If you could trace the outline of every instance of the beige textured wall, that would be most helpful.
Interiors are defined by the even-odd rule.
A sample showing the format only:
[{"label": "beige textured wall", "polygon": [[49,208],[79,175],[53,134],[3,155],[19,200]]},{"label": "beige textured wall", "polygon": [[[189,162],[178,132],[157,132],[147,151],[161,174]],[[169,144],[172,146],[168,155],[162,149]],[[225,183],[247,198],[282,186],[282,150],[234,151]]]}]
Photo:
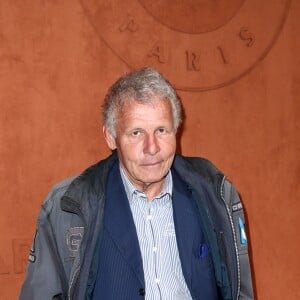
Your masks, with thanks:
[{"label": "beige textured wall", "polygon": [[50,187],[60,179],[73,175],[109,153],[101,133],[100,114],[102,100],[109,85],[120,75],[135,67],[153,64],[175,83],[182,98],[186,117],[180,149],[183,154],[207,157],[226,173],[238,188],[244,202],[250,226],[251,253],[255,279],[257,299],[264,300],[300,299],[300,247],[298,227],[300,214],[299,195],[299,145],[299,66],[300,2],[284,0],[246,1],[237,0],[227,1],[225,7],[223,1],[159,1],[152,5],[150,1],[58,0],[1,0],[0,5],[0,189],[1,200],[0,223],[2,234],[0,246],[0,299],[17,299],[39,208]]}]

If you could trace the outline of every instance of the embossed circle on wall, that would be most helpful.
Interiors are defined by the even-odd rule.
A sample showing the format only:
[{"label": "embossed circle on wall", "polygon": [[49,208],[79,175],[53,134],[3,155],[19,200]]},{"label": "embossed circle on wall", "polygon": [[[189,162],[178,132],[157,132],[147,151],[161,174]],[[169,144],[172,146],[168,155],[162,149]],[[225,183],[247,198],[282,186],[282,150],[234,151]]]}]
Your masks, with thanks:
[{"label": "embossed circle on wall", "polygon": [[290,6],[290,0],[244,0],[235,0],[225,1],[228,5],[226,10],[223,2],[206,0],[198,1],[188,0],[181,4],[177,1],[162,0],[159,5],[146,0],[129,0],[125,1],[117,0],[106,1],[102,0],[80,0],[85,13],[94,28],[96,33],[125,64],[131,69],[146,66],[154,66],[167,76],[177,89],[193,91],[201,91],[219,88],[234,82],[246,74],[258,64],[267,54],[275,42],[282,28]]},{"label": "embossed circle on wall", "polygon": [[154,0],[138,0],[148,13],[158,22],[174,30],[179,32],[197,34],[211,31],[225,25],[238,11],[245,0],[236,0],[218,1],[204,0],[200,1],[190,0],[174,0],[171,2],[168,0],[152,1]]}]

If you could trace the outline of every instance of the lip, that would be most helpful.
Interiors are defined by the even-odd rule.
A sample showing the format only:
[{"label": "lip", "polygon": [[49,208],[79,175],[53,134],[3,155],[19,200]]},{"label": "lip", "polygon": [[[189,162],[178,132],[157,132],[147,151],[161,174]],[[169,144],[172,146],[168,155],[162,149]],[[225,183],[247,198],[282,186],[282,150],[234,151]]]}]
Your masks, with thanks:
[{"label": "lip", "polygon": [[157,161],[159,162],[154,162],[141,164],[142,167],[154,167],[159,165],[163,162],[161,161]]}]

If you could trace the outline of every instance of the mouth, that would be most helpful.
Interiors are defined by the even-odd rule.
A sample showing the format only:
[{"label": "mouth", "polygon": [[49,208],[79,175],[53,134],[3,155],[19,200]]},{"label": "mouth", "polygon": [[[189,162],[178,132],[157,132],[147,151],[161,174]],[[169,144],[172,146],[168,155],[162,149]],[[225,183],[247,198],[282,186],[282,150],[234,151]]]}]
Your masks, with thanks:
[{"label": "mouth", "polygon": [[159,162],[154,162],[144,163],[140,165],[143,167],[155,167],[159,165],[161,165],[162,161],[157,161]]}]

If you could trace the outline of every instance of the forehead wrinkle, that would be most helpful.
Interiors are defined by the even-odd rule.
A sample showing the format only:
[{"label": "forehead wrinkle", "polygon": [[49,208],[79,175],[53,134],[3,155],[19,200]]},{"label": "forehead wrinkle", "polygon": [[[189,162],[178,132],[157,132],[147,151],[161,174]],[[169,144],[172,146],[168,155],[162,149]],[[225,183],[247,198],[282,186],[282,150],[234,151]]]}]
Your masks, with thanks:
[{"label": "forehead wrinkle", "polygon": [[[132,110],[132,108],[134,108],[133,110],[138,110],[138,108],[147,107],[152,107],[154,110],[158,105],[158,109],[167,108],[168,111],[171,112],[171,106],[169,102],[160,98],[156,96],[149,100],[150,101],[144,102],[140,101],[133,98],[130,98],[123,102],[121,106],[119,108],[118,115],[122,114],[127,115],[128,113],[129,115]],[[165,103],[169,105],[164,105]]]}]

